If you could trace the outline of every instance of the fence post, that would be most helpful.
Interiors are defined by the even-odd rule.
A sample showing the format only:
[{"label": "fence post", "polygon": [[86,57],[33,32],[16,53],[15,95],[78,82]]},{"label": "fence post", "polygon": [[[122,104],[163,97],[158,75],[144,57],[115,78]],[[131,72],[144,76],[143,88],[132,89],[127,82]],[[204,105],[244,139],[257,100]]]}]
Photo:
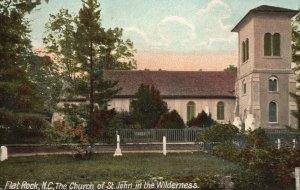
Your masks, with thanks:
[{"label": "fence post", "polygon": [[300,167],[296,167],[295,170],[295,178],[296,186],[296,190],[300,190]]},{"label": "fence post", "polygon": [[280,139],[277,140],[278,148],[277,146],[278,150],[281,148],[281,143]]},{"label": "fence post", "polygon": [[122,156],[122,155],[120,147],[120,137],[121,136],[117,135],[117,147],[113,156],[115,157],[116,156]]},{"label": "fence post", "polygon": [[167,153],[166,146],[166,136],[163,136],[163,155],[167,156],[166,155]]}]

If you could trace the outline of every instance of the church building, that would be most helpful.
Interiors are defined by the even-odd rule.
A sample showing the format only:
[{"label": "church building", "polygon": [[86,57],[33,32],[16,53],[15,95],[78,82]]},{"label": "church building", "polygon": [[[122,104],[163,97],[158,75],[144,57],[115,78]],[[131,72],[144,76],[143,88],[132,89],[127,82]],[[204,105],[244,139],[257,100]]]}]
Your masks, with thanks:
[{"label": "church building", "polygon": [[296,15],[298,11],[282,8],[263,5],[249,11],[242,19],[231,31],[238,33],[238,38],[239,60],[237,65],[238,69],[237,72],[213,71],[105,71],[104,76],[106,79],[119,81],[118,85],[123,89],[109,102],[109,108],[114,108],[118,111],[129,111],[130,107],[130,101],[135,98],[135,94],[142,83],[146,84],[153,85],[159,90],[164,101],[167,103],[170,110],[175,109],[181,116],[185,122],[189,120],[203,110],[208,113],[212,113],[212,118],[222,123],[226,123],[230,122],[241,128],[243,122],[246,129],[254,129],[258,127],[273,128],[282,127],[286,125],[296,127],[296,119],[291,115],[291,111],[297,109],[294,99],[288,93],[296,91],[296,76],[291,67],[292,59],[291,40],[292,42],[291,18]]}]

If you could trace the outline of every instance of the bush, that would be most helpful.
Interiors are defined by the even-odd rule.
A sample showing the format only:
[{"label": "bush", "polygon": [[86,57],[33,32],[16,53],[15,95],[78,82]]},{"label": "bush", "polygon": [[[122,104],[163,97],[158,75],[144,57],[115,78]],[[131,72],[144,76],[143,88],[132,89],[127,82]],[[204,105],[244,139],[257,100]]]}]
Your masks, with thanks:
[{"label": "bush", "polygon": [[232,143],[228,142],[220,144],[215,147],[214,147],[213,151],[213,155],[224,159],[227,160],[234,162],[239,162],[241,150],[238,146]]},{"label": "bush", "polygon": [[207,115],[205,111],[204,113],[203,109],[202,112],[198,114],[196,118],[192,118],[191,120],[187,122],[187,125],[190,127],[197,127],[204,128],[212,126],[215,122],[216,123],[211,117],[211,114]]},{"label": "bush", "polygon": [[198,136],[198,141],[203,142],[211,142],[209,143],[217,142],[221,143],[228,142],[232,142],[239,132],[239,129],[233,125],[231,124],[218,124],[218,123],[207,129],[202,133]]},{"label": "bush", "polygon": [[277,149],[272,147],[268,144],[268,140],[264,130],[260,128],[253,131],[250,131],[248,135],[248,142],[246,147],[241,151],[240,158],[240,165],[244,168],[244,172],[239,176],[235,177],[237,189],[264,189],[269,190],[294,189],[294,181],[291,177],[291,174],[300,162],[300,150],[292,150],[285,148]]},{"label": "bush", "polygon": [[181,129],[185,128],[185,125],[183,120],[177,112],[178,111],[174,110],[173,111],[163,114],[160,118],[158,122],[155,127],[155,128],[166,129]]}]

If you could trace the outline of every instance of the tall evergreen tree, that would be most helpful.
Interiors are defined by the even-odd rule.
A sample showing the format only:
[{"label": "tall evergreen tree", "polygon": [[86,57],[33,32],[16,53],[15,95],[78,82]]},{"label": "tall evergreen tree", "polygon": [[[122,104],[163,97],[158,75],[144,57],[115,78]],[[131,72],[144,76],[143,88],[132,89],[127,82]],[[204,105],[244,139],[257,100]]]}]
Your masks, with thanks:
[{"label": "tall evergreen tree", "polygon": [[142,84],[139,88],[137,93],[136,94],[136,100],[131,101],[131,114],[138,123],[145,128],[153,128],[158,121],[161,115],[167,112],[168,112],[167,103],[162,100],[160,96],[160,92],[153,86],[150,87],[150,86]]}]

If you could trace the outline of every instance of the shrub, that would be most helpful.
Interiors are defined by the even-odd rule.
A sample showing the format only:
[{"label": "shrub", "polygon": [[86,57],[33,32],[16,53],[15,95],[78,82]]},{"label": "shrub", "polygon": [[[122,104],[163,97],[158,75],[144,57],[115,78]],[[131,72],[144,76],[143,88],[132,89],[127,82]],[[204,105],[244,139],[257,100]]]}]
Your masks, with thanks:
[{"label": "shrub", "polygon": [[261,129],[263,128],[259,128],[252,131],[248,131],[247,140],[248,146],[254,146],[258,148],[268,148],[270,146],[268,142],[269,141],[267,136],[265,130]]},{"label": "shrub", "polygon": [[294,189],[294,181],[291,177],[291,173],[293,172],[295,167],[300,163],[300,150],[292,150],[285,148],[277,149],[272,147],[268,144],[268,140],[264,130],[259,128],[253,131],[250,131],[248,135],[248,142],[246,147],[241,151],[240,158],[240,165],[244,168],[244,172],[239,176],[235,177],[237,189],[264,189],[269,190]]},{"label": "shrub", "polygon": [[177,112],[176,110],[172,110],[171,112],[166,113],[161,116],[158,122],[155,127],[155,128],[168,129],[181,129],[185,128],[185,125],[183,120]]},{"label": "shrub", "polygon": [[220,124],[216,123],[211,127],[207,129],[202,133],[198,136],[198,141],[207,142],[218,142],[222,143],[227,142],[231,142],[236,136],[239,132],[239,129],[233,125],[231,124]]},{"label": "shrub", "polygon": [[198,114],[196,118],[192,118],[191,120],[187,122],[187,125],[190,127],[199,127],[203,128],[212,126],[215,122],[216,123],[211,117],[211,114],[207,115],[205,111],[204,113],[203,109],[202,112]]},{"label": "shrub", "polygon": [[228,142],[220,144],[215,147],[214,146],[213,153],[214,155],[224,159],[227,160],[234,162],[239,162],[239,155],[240,157],[241,150],[238,146],[230,142]]}]

